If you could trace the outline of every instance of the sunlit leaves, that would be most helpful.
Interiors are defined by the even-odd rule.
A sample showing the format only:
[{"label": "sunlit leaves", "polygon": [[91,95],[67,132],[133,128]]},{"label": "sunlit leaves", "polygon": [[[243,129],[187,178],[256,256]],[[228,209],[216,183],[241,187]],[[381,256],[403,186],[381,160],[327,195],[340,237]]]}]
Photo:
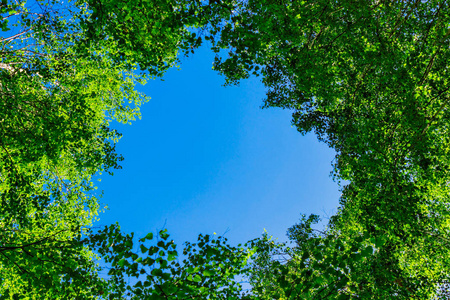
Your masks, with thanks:
[{"label": "sunlit leaves", "polygon": [[[83,13],[70,2],[63,4],[52,1],[40,1],[38,6],[30,6],[21,1],[10,1],[2,4],[2,18],[9,21],[12,29],[4,33],[0,41],[3,51],[0,67],[1,84],[0,89],[1,104],[0,109],[0,221],[2,280],[6,282],[14,282],[15,289],[9,289],[9,294],[27,294],[31,297],[53,293],[51,297],[68,298],[77,293],[94,295],[101,286],[93,259],[93,254],[73,245],[85,226],[90,226],[98,213],[100,207],[94,192],[95,188],[92,178],[95,174],[117,168],[122,158],[114,152],[114,146],[121,134],[109,129],[110,121],[129,122],[139,116],[139,106],[148,99],[135,90],[135,83],[143,82],[143,78],[137,78],[132,69],[125,69],[105,55],[107,49],[94,48],[82,53],[77,45],[82,35],[78,17]],[[1,295],[8,285],[0,285]],[[85,280],[87,274],[91,274],[92,280]]]},{"label": "sunlit leaves", "polygon": [[[265,106],[294,109],[293,124],[303,133],[314,131],[320,139],[336,150],[334,177],[347,183],[343,188],[340,211],[332,220],[332,226],[341,236],[354,237],[361,234],[370,238],[385,239],[376,266],[380,293],[391,288],[391,294],[423,293],[420,297],[432,297],[435,284],[447,276],[449,271],[443,258],[449,256],[443,241],[449,230],[448,201],[450,173],[448,126],[448,65],[450,59],[448,25],[450,18],[448,2],[443,1],[354,1],[292,1],[288,3],[277,3],[266,1],[224,2],[234,7],[223,23],[214,23],[208,37],[218,55],[214,67],[227,77],[227,83],[235,83],[250,76],[257,67],[268,90]],[[392,283],[392,276],[402,277],[402,286]],[[428,263],[421,268],[419,262],[426,258]],[[361,253],[368,254],[371,248],[363,248]],[[388,292],[381,297],[390,297]],[[413,271],[408,265],[416,266]]]},{"label": "sunlit leaves", "polygon": [[[200,235],[196,244],[187,243],[183,250],[184,256],[183,261],[178,255],[177,248],[173,241],[169,240],[169,236],[166,230],[160,231],[156,242],[149,244],[147,239],[140,239],[139,251],[134,251],[134,243],[132,235],[123,235],[118,226],[109,226],[95,234],[91,233],[84,242],[103,257],[109,269],[107,281],[110,287],[107,293],[113,297],[121,297],[126,296],[132,299],[141,299],[141,297],[157,297],[162,295],[167,299],[175,299],[195,297],[219,299],[230,299],[227,297],[239,297],[242,291],[240,283],[236,280],[235,276],[245,274],[246,252],[243,248],[238,248],[228,245],[225,238],[221,237],[211,239],[209,236]],[[129,284],[131,278],[135,283]]]}]

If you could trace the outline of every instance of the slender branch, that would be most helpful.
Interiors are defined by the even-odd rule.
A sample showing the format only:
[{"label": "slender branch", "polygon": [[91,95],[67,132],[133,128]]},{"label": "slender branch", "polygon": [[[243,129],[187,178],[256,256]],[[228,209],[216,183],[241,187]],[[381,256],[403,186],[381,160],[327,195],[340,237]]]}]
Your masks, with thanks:
[{"label": "slender branch", "polygon": [[437,116],[444,108],[448,103],[450,99],[450,97],[447,97],[447,100],[443,102],[439,109],[438,110],[431,118],[429,122],[425,128],[423,130],[421,134],[422,135],[424,135],[428,129],[434,121],[434,120]]},{"label": "slender branch", "polygon": [[2,18],[1,20],[3,21],[13,16],[19,15],[21,13],[19,12],[17,13],[11,14]]},{"label": "slender branch", "polygon": [[27,244],[18,246],[12,246],[4,247],[0,247],[0,253],[4,251],[20,249],[22,249],[22,250],[27,247],[38,244],[64,231],[65,230],[61,230],[57,232],[44,238],[39,240],[32,243]]},{"label": "slender branch", "polygon": [[422,85],[424,82],[432,67],[434,63],[436,56],[439,52],[441,47],[439,45],[439,47],[430,60],[424,73],[419,83],[419,85]]},{"label": "slender branch", "polygon": [[[29,272],[21,267],[13,260],[12,260],[7,256],[3,253],[0,252],[0,254],[2,254],[7,259],[12,262],[13,262],[14,265],[18,268],[24,273],[30,274]],[[33,277],[37,279],[33,274],[31,274]]]},{"label": "slender branch", "polygon": [[399,30],[402,24],[409,19],[410,16],[415,9],[417,9],[417,7],[421,1],[422,0],[416,0],[413,7],[412,8],[404,18],[402,18],[400,17],[404,14],[402,13],[401,13],[394,26],[394,28],[391,33],[389,37],[390,39],[396,32],[398,37],[398,34],[400,34],[400,30]]},{"label": "slender branch", "polygon": [[0,42],[9,42],[26,33],[30,31],[31,31],[32,28],[27,29],[29,30],[25,30],[19,33],[7,38],[1,39]]}]

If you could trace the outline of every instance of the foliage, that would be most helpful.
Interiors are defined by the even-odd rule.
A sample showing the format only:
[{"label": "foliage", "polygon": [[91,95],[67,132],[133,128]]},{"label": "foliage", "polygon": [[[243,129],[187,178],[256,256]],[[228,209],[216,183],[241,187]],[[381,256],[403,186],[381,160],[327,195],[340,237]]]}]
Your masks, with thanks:
[{"label": "foliage", "polygon": [[[348,298],[379,299],[395,297],[401,299],[442,297],[450,272],[449,234],[450,230],[449,197],[450,168],[448,131],[450,8],[446,1],[337,1],[209,0],[94,1],[10,0],[1,2],[0,127],[0,296],[14,299],[26,293],[30,299],[122,297],[160,299],[191,297],[218,299],[239,298],[283,299]],[[95,174],[119,168],[120,156],[113,151],[120,134],[109,128],[112,121],[127,123],[139,116],[139,106],[149,98],[135,91],[135,84],[162,74],[178,62],[177,53],[190,54],[204,41],[208,41],[217,56],[213,67],[226,76],[226,84],[233,84],[254,74],[260,76],[268,89],[265,106],[293,109],[293,125],[303,134],[312,131],[337,152],[333,173],[337,180],[347,182],[343,188],[339,213],[332,218],[327,231],[317,232],[310,227],[319,219],[314,215],[289,229],[288,234],[295,246],[274,243],[266,236],[252,243],[251,269],[243,266],[250,252],[227,245],[223,239],[200,236],[197,245],[186,244],[184,263],[176,262],[176,248],[162,231],[156,246],[145,246],[148,236],[140,241],[140,254],[133,250],[133,236],[123,235],[115,225],[96,233],[88,230],[99,210],[92,179]],[[245,296],[234,278],[248,273],[253,289]],[[104,268],[95,263],[100,258],[111,268],[108,276],[99,275]],[[128,277],[136,278],[132,286],[125,282]]]},{"label": "foliage", "polygon": [[[144,83],[144,77],[138,79],[131,68],[127,69],[104,54],[109,50],[94,44],[81,50],[79,44],[85,34],[79,19],[72,17],[85,13],[69,2],[67,6],[51,1],[41,1],[31,4],[21,1],[3,1],[1,5],[3,35],[1,39],[2,54],[0,66],[0,131],[0,244],[1,295],[28,293],[38,295],[53,295],[47,298],[58,298],[57,289],[69,289],[78,295],[89,292],[93,283],[82,278],[95,271],[92,254],[83,247],[75,246],[74,241],[86,226],[91,225],[99,209],[92,179],[94,174],[120,167],[118,163],[122,158],[114,152],[114,144],[121,135],[108,127],[112,120],[128,122],[139,116],[139,105],[148,99],[134,89],[136,82]],[[82,283],[71,286],[76,280]]]},{"label": "foliage", "polygon": [[[133,1],[92,1],[12,0],[0,2],[2,36],[0,40],[2,51],[0,66],[0,131],[0,297],[15,299],[24,295],[31,299],[100,298],[109,283],[101,277],[97,259],[107,259],[108,255],[119,257],[122,253],[110,253],[103,247],[98,248],[85,237],[100,208],[95,194],[94,175],[120,168],[121,156],[116,154],[114,147],[121,135],[108,127],[113,120],[127,123],[139,116],[139,106],[149,98],[135,90],[135,85],[155,76],[160,76],[170,67],[177,64],[177,53],[181,50],[187,53],[198,46],[199,41],[188,29],[200,22],[193,15],[192,4],[181,1],[150,1],[137,3]],[[181,292],[202,295],[212,286],[229,285],[227,291],[214,293],[231,296],[238,287],[227,283],[234,271],[228,269],[239,262],[233,260],[228,262],[225,270],[206,276],[215,279],[199,283],[196,276],[193,284],[179,285],[185,275],[180,274],[175,283]],[[212,256],[222,255],[225,250],[219,243]],[[114,286],[111,296],[125,293],[120,286]],[[186,267],[194,265],[195,256],[190,256]],[[115,238],[118,233],[111,228],[108,238]],[[107,237],[90,233],[88,237],[100,239]],[[129,268],[125,270],[126,277],[134,275]],[[111,277],[116,280],[118,275],[114,273]],[[144,266],[151,267],[146,259]]]},{"label": "foliage", "polygon": [[[233,6],[225,21],[211,26],[205,37],[213,42],[213,48],[218,54],[214,67],[227,77],[227,83],[232,84],[253,74],[260,75],[268,90],[265,106],[293,109],[293,123],[302,134],[312,131],[337,152],[334,168],[334,178],[350,182],[344,186],[339,213],[332,218],[331,226],[340,238],[351,239],[362,235],[367,240],[381,238],[386,240],[379,250],[379,263],[385,270],[376,274],[377,293],[389,288],[391,295],[415,295],[421,299],[430,298],[449,274],[449,256],[448,233],[450,229],[449,200],[448,119],[449,80],[448,75],[450,33],[449,29],[450,9],[446,1],[270,1],[221,1]],[[400,292],[387,283],[397,281]],[[417,296],[424,289],[428,289],[430,293]],[[229,49],[226,54],[220,49]]]},{"label": "foliage", "polygon": [[[193,298],[210,299],[238,299],[241,294],[242,287],[234,277],[244,273],[246,260],[248,253],[242,247],[233,247],[227,244],[226,238],[206,235],[199,235],[197,243],[186,243],[183,252],[184,260],[180,261],[176,245],[173,240],[169,240],[169,235],[166,230],[162,230],[157,234],[157,239],[154,243],[150,243],[153,239],[153,234],[149,233],[143,238],[139,239],[139,247],[134,246],[133,234],[129,235],[121,233],[118,225],[109,225],[97,233],[89,235],[83,243],[88,244],[99,253],[106,263],[104,269],[108,269],[108,288],[103,291],[102,296],[117,299],[125,297],[129,299],[189,299]],[[130,277],[134,279],[130,283]]]},{"label": "foliage", "polygon": [[436,289],[435,285],[425,280],[416,280],[408,277],[408,273],[404,270],[394,268],[397,257],[386,251],[387,236],[375,238],[365,234],[351,237],[337,233],[332,228],[325,231],[320,231],[310,226],[319,219],[313,214],[307,219],[303,216],[302,222],[291,227],[288,231],[291,243],[276,243],[266,234],[261,238],[253,241],[254,253],[251,266],[250,279],[256,299],[389,299],[393,298],[402,299],[426,299],[432,297],[440,297],[445,300],[447,291]]}]

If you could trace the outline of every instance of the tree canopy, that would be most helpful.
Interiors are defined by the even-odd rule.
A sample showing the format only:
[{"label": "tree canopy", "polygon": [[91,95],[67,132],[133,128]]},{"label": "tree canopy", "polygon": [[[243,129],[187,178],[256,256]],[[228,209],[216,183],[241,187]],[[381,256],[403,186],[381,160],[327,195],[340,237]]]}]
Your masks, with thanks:
[{"label": "tree canopy", "polygon": [[[0,298],[18,299],[25,295],[30,299],[92,298],[179,299],[198,297],[208,299],[381,299],[385,298],[422,299],[445,298],[450,273],[449,156],[450,143],[448,131],[450,8],[446,1],[351,1],[195,0],[99,1],[7,0],[1,2],[0,127]],[[293,110],[293,123],[302,134],[312,131],[337,152],[333,176],[343,184],[339,211],[321,233],[311,228],[319,217],[313,215],[287,230],[293,246],[275,243],[266,235],[243,248],[229,246],[224,239],[201,235],[197,244],[185,246],[185,260],[179,263],[175,245],[162,230],[155,245],[149,246],[150,234],[139,241],[139,251],[132,250],[137,241],[112,224],[97,232],[91,228],[100,209],[92,176],[119,168],[121,159],[114,146],[121,134],[109,128],[112,121],[127,123],[139,117],[139,106],[148,99],[134,88],[178,65],[178,55],[189,55],[205,41],[217,55],[213,67],[226,77],[226,84],[234,84],[253,75],[260,76],[268,89],[264,107],[278,107]],[[248,278],[252,289],[243,293],[237,275]],[[135,284],[127,284],[127,277],[135,277]]]},{"label": "tree canopy", "polygon": [[391,286],[396,281],[408,297],[428,298],[439,284],[447,280],[449,216],[448,187],[449,175],[447,126],[449,43],[450,39],[448,2],[440,1],[300,1],[285,2],[263,1],[246,1],[231,12],[228,23],[215,27],[210,38],[218,48],[226,47],[231,50],[225,58],[218,57],[214,66],[232,83],[256,73],[263,77],[263,82],[269,89],[265,103],[266,107],[280,107],[294,110],[293,123],[302,134],[313,130],[319,138],[337,151],[334,175],[336,179],[348,181],[343,190],[340,209],[330,224],[341,238],[363,236],[367,239],[384,239],[384,243],[377,248],[371,268],[376,274],[373,284],[378,291],[389,290],[390,295],[401,294]]}]

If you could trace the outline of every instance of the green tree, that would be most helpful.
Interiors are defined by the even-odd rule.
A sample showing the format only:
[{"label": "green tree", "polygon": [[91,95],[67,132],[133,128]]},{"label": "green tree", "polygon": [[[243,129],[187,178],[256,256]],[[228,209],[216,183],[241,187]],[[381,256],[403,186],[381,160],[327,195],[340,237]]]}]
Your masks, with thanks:
[{"label": "green tree", "polygon": [[105,260],[104,270],[108,270],[107,285],[102,292],[102,297],[116,299],[125,297],[129,299],[190,299],[194,298],[207,299],[240,299],[243,294],[241,283],[235,276],[246,274],[246,263],[249,252],[243,247],[233,247],[228,244],[226,238],[206,235],[199,235],[197,243],[186,243],[182,252],[184,259],[180,259],[176,244],[169,237],[167,230],[161,230],[156,237],[156,241],[152,242],[154,236],[151,232],[139,240],[138,246],[133,246],[136,244],[132,234],[123,234],[118,225],[110,225],[95,233],[91,232],[81,243],[88,245]]},{"label": "green tree", "polygon": [[[61,299],[90,292],[98,278],[90,250],[74,242],[94,220],[100,208],[94,190],[93,176],[102,172],[112,173],[122,158],[115,153],[114,146],[121,135],[108,127],[111,121],[127,123],[139,116],[139,106],[149,98],[135,90],[135,85],[154,75],[160,75],[174,63],[180,40],[191,34],[183,27],[174,29],[173,35],[166,35],[167,22],[162,29],[157,23],[162,20],[170,21],[172,10],[159,10],[160,15],[154,15],[151,9],[139,15],[149,24],[147,29],[154,32],[155,36],[144,41],[146,56],[132,47],[141,42],[140,36],[123,38],[128,28],[135,20],[135,6],[122,2],[119,7],[98,1],[91,3],[86,2],[39,0],[32,3],[20,0],[1,1],[0,7],[2,36],[0,42],[2,52],[0,66],[0,186],[0,295],[17,295],[27,293]],[[99,4],[109,24],[116,24],[116,27],[108,27],[96,20],[95,7]],[[148,70],[149,75],[137,73],[139,68]],[[164,43],[154,42],[161,37],[165,37]],[[149,7],[142,3],[142,9]]]},{"label": "green tree", "polygon": [[[249,276],[253,292],[257,299],[389,299],[393,298],[404,299],[426,299],[437,292],[428,284],[415,285],[410,282],[399,281],[398,276],[399,270],[392,270],[392,263],[396,263],[394,257],[384,251],[385,238],[375,238],[361,234],[351,237],[344,235],[332,228],[324,230],[318,230],[311,227],[320,220],[317,215],[312,215],[307,218],[303,216],[300,223],[295,225],[288,229],[289,243],[278,243],[265,233],[263,237],[252,242],[253,251],[250,268]],[[392,273],[390,278],[386,278],[387,271]]]},{"label": "green tree", "polygon": [[293,109],[293,123],[302,134],[312,131],[337,152],[334,168],[335,179],[350,182],[343,187],[340,210],[331,222],[341,237],[387,238],[379,250],[383,255],[384,272],[376,273],[379,291],[391,289],[390,282],[398,282],[397,287],[410,297],[427,288],[430,293],[420,299],[429,298],[450,273],[448,235],[450,222],[449,213],[449,172],[448,105],[449,93],[448,68],[450,56],[449,5],[446,1],[260,1],[223,1],[219,4],[232,7],[221,23],[211,24],[205,38],[213,42],[213,49],[218,53],[214,67],[226,76],[228,85],[255,74],[260,76],[268,89],[265,106]]},{"label": "green tree", "polygon": [[[98,1],[11,0],[0,2],[1,50],[0,83],[0,296],[14,299],[26,295],[31,299],[99,298],[108,282],[101,278],[97,260],[109,256],[104,248],[95,248],[85,237],[100,208],[95,193],[94,175],[120,168],[121,157],[115,153],[114,146],[121,135],[108,127],[112,121],[127,123],[139,116],[139,106],[149,98],[135,91],[136,84],[163,74],[168,68],[176,65],[178,52],[191,53],[201,42],[189,29],[209,21],[199,17],[200,3],[188,1]],[[111,293],[123,293],[120,287]],[[215,285],[222,280],[216,276]],[[114,238],[110,230],[108,238]],[[117,257],[123,252],[114,252]],[[198,296],[205,291],[196,291]]]}]

